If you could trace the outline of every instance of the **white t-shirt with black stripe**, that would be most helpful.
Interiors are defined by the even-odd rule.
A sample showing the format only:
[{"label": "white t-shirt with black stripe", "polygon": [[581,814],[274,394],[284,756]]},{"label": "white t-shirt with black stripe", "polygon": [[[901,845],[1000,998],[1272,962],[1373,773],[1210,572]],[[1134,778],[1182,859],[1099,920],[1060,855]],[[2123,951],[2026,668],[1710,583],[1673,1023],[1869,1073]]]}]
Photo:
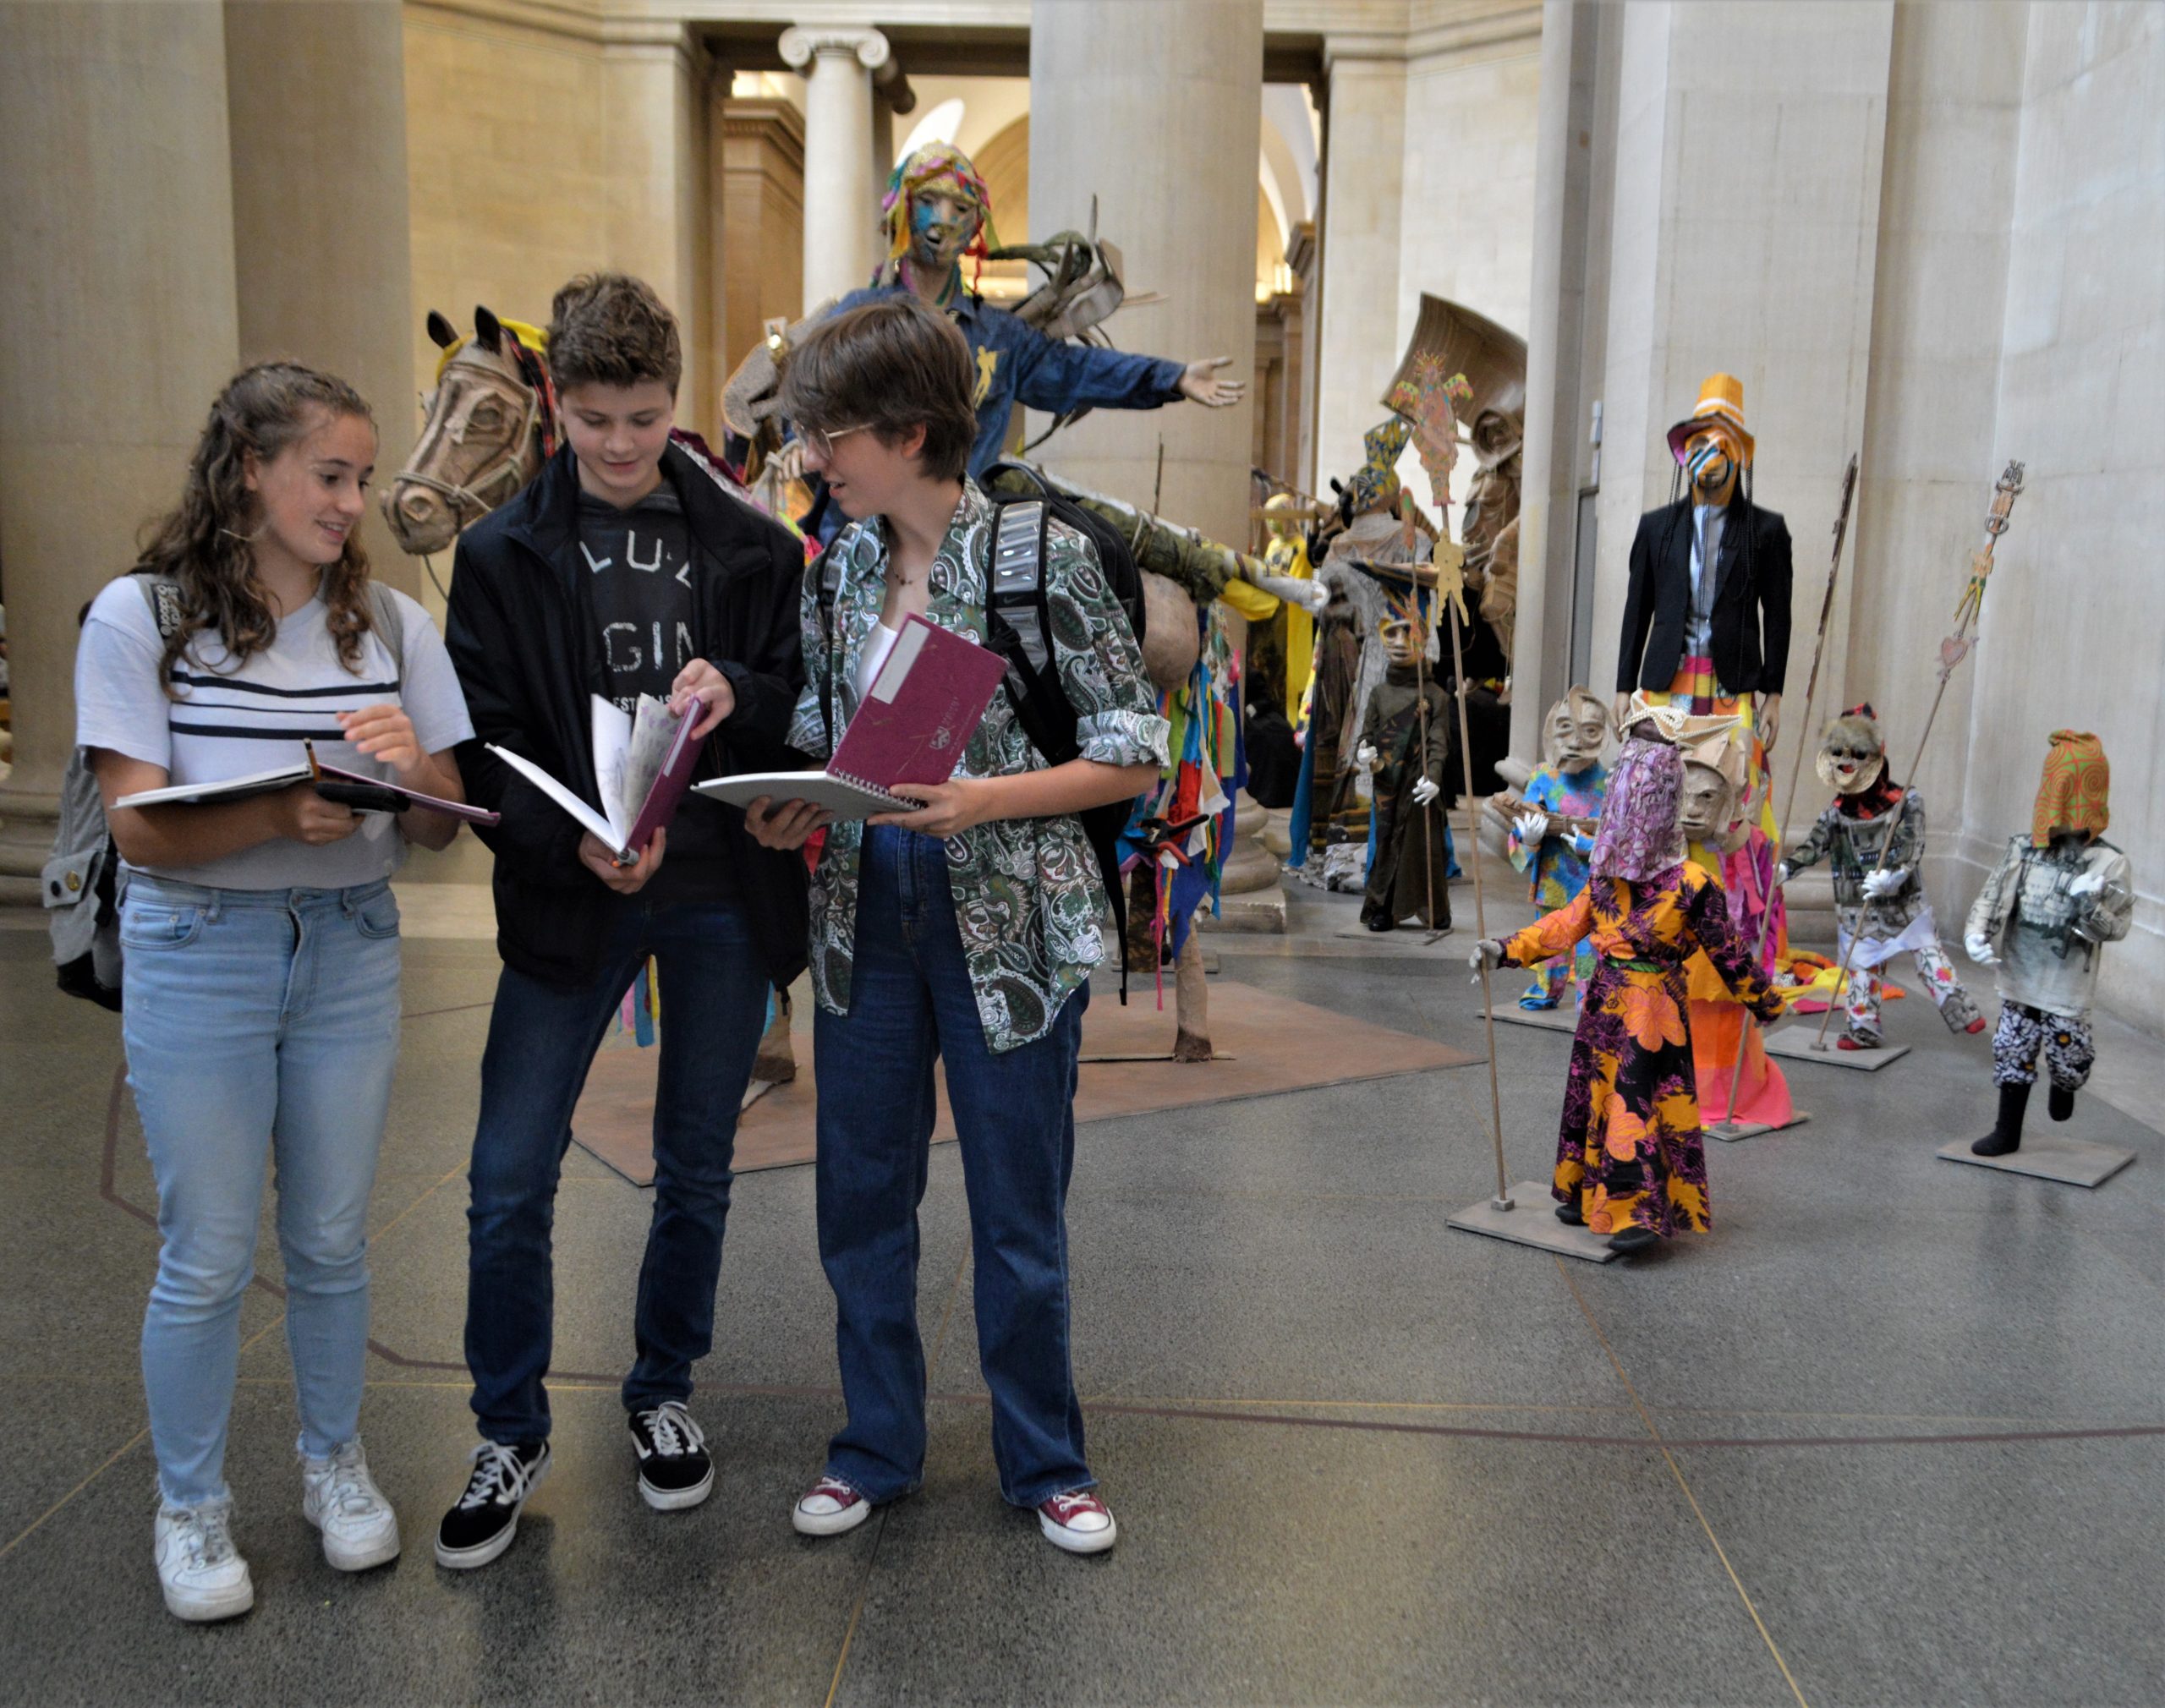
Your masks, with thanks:
[{"label": "white t-shirt with black stripe", "polygon": [[[373,633],[364,636],[355,670],[341,661],[320,597],[286,615],[270,644],[237,668],[217,638],[199,635],[170,672],[178,698],[167,698],[157,677],[163,645],[151,608],[132,578],[122,577],[102,589],[85,617],[76,665],[77,742],[162,767],[173,784],[211,782],[305,762],[304,741],[313,741],[322,759],[363,775],[389,776],[388,769],[346,745],[337,714],[390,702],[404,706],[425,752],[439,753],[473,736],[472,726],[444,644],[425,610],[403,594],[392,594],[403,621],[403,681],[383,642]],[[200,866],[142,868],[176,880],[230,889],[343,888],[390,875],[404,858],[405,844],[390,815],[370,813],[357,834],[322,847],[279,838]]]}]

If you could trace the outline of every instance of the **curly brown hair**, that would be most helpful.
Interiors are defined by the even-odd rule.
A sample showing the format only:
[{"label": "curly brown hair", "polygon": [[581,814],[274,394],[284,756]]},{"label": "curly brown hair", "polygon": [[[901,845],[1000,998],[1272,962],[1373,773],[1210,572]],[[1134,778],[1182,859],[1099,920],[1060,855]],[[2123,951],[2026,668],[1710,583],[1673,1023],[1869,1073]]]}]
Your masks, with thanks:
[{"label": "curly brown hair", "polygon": [[552,303],[548,353],[551,375],[558,392],[587,382],[627,386],[659,380],[676,396],[683,365],[677,320],[645,281],[617,272],[576,276],[556,292]]},{"label": "curly brown hair", "polygon": [[[330,419],[351,416],[374,422],[367,402],[343,380],[296,364],[269,361],[247,368],[230,380],[215,402],[190,461],[182,499],[173,509],[150,527],[136,567],[179,583],[183,620],[165,643],[159,675],[167,698],[178,698],[172,677],[173,667],[199,632],[216,632],[235,667],[272,643],[278,622],[254,572],[253,537],[262,524],[259,504],[245,484],[249,457],[265,465]],[[360,670],[360,640],[371,628],[366,589],[369,566],[357,534],[348,534],[339,558],[325,568],[321,591],[341,662],[350,671]]]}]

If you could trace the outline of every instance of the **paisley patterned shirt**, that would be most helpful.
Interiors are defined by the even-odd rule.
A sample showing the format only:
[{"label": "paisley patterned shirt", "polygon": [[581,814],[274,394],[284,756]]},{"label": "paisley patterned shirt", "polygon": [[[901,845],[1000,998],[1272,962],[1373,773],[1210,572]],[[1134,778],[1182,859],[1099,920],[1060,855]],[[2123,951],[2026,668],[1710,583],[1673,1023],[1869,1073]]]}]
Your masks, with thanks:
[{"label": "paisley patterned shirt", "polygon": [[[1045,1036],[1067,995],[1084,981],[1104,952],[1099,917],[1105,901],[1095,858],[1076,816],[987,821],[946,841],[950,887],[988,1049],[1001,1053]],[[1126,617],[1084,537],[1056,522],[1050,528],[1044,573],[1053,659],[1067,699],[1077,714],[1081,757],[1113,765],[1166,764],[1169,731]],[[829,756],[855,710],[857,665],[885,602],[889,547],[883,525],[875,518],[849,525],[829,548],[841,566],[830,639],[821,627],[816,572],[807,575],[802,610],[806,680],[792,726],[789,744],[817,758]],[[849,1010],[863,822],[834,823],[811,883],[811,971],[817,1001],[830,1013]],[[983,645],[987,641],[985,605],[995,508],[973,480],[965,479],[962,499],[929,572],[928,621]],[[954,775],[981,779],[1045,769],[1045,762],[1027,740],[1005,692],[996,693]],[[822,709],[830,682],[837,729],[827,731]]]}]

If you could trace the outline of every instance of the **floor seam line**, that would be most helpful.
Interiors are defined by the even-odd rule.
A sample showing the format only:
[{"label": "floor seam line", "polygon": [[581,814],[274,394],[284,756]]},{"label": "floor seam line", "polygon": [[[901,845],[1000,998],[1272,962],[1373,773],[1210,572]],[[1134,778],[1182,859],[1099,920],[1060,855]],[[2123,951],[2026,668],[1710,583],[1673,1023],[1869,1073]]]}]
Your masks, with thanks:
[{"label": "floor seam line", "polygon": [[822,1708],[833,1708],[864,1608],[884,1536],[888,1514],[884,1507],[874,1510],[877,1525],[868,1559]]},{"label": "floor seam line", "polygon": [[[146,1423],[124,1444],[0,1549],[0,1560],[4,1560],[14,1549],[85,1491],[115,1464],[150,1435],[150,1426]],[[238,1351],[243,1355],[285,1322],[287,1314],[282,1310],[260,1330],[244,1343]]]},{"label": "floor seam line", "polygon": [[1680,1491],[1685,1496],[1708,1541],[1800,1707],[1809,1706],[1785,1659],[1713,1529],[1673,1453],[1631,1381],[1619,1357],[1562,1258],[1552,1253],[1552,1261],[1601,1344]]}]

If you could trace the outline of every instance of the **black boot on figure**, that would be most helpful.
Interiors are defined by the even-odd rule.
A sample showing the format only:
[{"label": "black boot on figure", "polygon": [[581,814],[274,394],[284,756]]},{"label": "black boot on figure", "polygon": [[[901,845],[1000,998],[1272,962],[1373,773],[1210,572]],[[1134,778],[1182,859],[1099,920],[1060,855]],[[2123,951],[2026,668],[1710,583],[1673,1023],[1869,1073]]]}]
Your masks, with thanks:
[{"label": "black boot on figure", "polygon": [[2055,1122],[2064,1122],[2071,1117],[2075,1109],[2075,1090],[2072,1087],[2064,1087],[2056,1084],[2051,1087],[2048,1094],[2048,1113],[2050,1119]]},{"label": "black boot on figure", "polygon": [[1995,1157],[2010,1154],[2019,1148],[2026,1105],[2031,1088],[2028,1084],[2010,1084],[1999,1087],[1999,1114],[1994,1130],[1975,1141],[1971,1147],[1973,1154],[1982,1157]]}]

